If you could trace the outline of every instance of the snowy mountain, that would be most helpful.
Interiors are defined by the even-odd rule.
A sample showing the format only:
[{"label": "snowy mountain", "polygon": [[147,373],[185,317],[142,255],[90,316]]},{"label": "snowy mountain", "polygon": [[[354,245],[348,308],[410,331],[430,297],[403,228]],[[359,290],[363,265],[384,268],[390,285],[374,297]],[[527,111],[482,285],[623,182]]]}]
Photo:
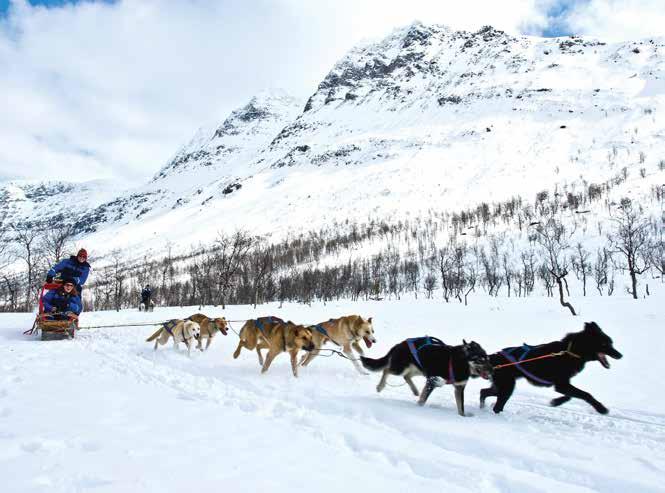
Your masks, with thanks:
[{"label": "snowy mountain", "polygon": [[[159,172],[153,179],[152,183],[159,183],[176,177],[175,182],[185,174],[193,172],[200,173],[205,172],[210,179],[218,179],[223,176],[230,177],[236,172],[242,171],[234,168],[251,162],[259,151],[268,144],[281,129],[298,115],[302,107],[301,102],[281,91],[266,91],[251,99],[248,104],[235,111],[220,125],[214,127],[200,129],[191,141],[180,150]],[[204,182],[206,178],[202,177],[197,181]]]},{"label": "snowy mountain", "polygon": [[[656,116],[665,109],[665,38],[610,44],[587,38],[540,38],[512,35],[487,27],[473,33],[417,23],[397,30],[384,39],[354,48],[333,67],[304,105],[280,92],[262,94],[231,114],[221,125],[200,130],[147,184],[81,211],[80,223],[87,243],[95,251],[132,247],[160,249],[165,238],[182,248],[214,239],[218,231],[243,228],[275,238],[349,218],[399,218],[434,210],[452,210],[520,195],[530,202],[539,190],[573,190],[608,181],[621,172],[626,176],[614,194],[644,198],[663,178],[657,164],[665,155],[665,124]],[[11,209],[13,217],[32,218],[33,209]]]},{"label": "snowy mountain", "polygon": [[108,181],[96,181],[84,183],[56,182],[41,182],[21,180],[7,182],[0,185],[0,222],[31,222],[40,224],[61,222],[74,223],[80,221],[84,214],[117,196],[121,191],[118,186]]}]

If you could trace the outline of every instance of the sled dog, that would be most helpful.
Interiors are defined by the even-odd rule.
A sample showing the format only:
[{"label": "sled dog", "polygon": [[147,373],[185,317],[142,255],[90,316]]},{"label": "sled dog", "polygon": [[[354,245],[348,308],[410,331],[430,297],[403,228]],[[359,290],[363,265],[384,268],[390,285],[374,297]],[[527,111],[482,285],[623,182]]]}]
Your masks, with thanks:
[{"label": "sled dog", "polygon": [[203,339],[207,339],[205,350],[209,348],[213,338],[217,332],[221,332],[223,335],[227,335],[227,322],[224,317],[212,319],[201,313],[197,313],[192,315],[186,319],[198,323],[200,327],[200,334],[198,341],[197,349],[204,351],[203,344],[202,346]]},{"label": "sled dog", "polygon": [[[256,337],[256,349],[261,359],[260,349],[269,349],[265,359],[262,363],[261,373],[267,372],[272,362],[277,355],[283,352],[288,352],[290,356],[292,370],[294,377],[298,377],[297,355],[300,350],[310,351],[314,349],[311,329],[289,321],[287,322],[275,323],[271,324],[269,328],[259,329],[253,324],[246,323],[240,331],[241,342],[247,337]],[[239,354],[240,344],[235,352]]]},{"label": "sled dog", "polygon": [[177,351],[180,342],[184,342],[187,346],[188,354],[191,358],[191,347],[193,339],[198,339],[200,334],[200,328],[198,323],[190,320],[181,320],[175,319],[166,322],[153,334],[145,342],[155,341],[154,350],[157,350],[158,345],[163,345],[167,343],[170,338],[173,338],[174,347]]},{"label": "sled dog", "polygon": [[154,311],[155,304],[151,299],[148,305],[147,305],[143,302],[142,301],[139,305],[139,311],[142,312],[150,311],[150,312]]},{"label": "sled dog", "polygon": [[284,322],[281,318],[273,316],[268,316],[247,320],[241,329],[239,335],[240,339],[237,347],[233,355],[233,359],[237,359],[243,347],[249,350],[256,350],[260,365],[263,366],[264,362],[260,349],[268,348],[268,345],[264,344],[259,348],[260,342],[259,337],[262,334],[266,334],[275,326]]},{"label": "sled dog", "polygon": [[[494,396],[498,397],[492,410],[496,413],[500,413],[513,393],[517,379],[523,377],[530,383],[537,386],[554,387],[555,391],[563,395],[555,398],[549,403],[553,406],[558,406],[574,398],[582,399],[592,406],[598,413],[606,414],[610,411],[590,394],[573,386],[569,380],[582,371],[587,362],[598,361],[607,369],[611,368],[606,356],[616,359],[622,358],[622,354],[614,348],[612,339],[594,322],[586,322],[582,331],[568,334],[561,340],[535,346],[508,347],[489,356],[492,366],[509,365],[494,369],[492,386],[480,391],[480,406],[484,407],[485,398]],[[544,358],[522,363],[520,361],[540,357]]]},{"label": "sled dog", "polygon": [[362,339],[365,343],[367,348],[371,348],[372,344],[376,342],[372,321],[372,317],[365,319],[361,316],[357,315],[349,315],[310,326],[313,336],[315,350],[302,357],[300,364],[306,367],[318,354],[318,352],[327,341],[331,341],[335,344],[341,347],[343,353],[351,360],[358,371],[362,373],[366,373],[362,369],[351,349],[352,347],[361,355],[365,354],[359,343]]},{"label": "sled dog", "polygon": [[[424,405],[434,388],[441,386],[445,383],[454,385],[457,409],[459,416],[465,416],[464,401],[464,390],[468,379],[478,377],[489,378],[491,373],[491,367],[487,354],[479,344],[473,341],[456,346],[450,346],[433,337],[418,337],[405,340],[392,347],[384,357],[378,359],[374,359],[361,356],[361,361],[364,367],[372,371],[382,371],[383,373],[377,387],[377,393],[382,391],[390,374],[403,377],[415,396],[419,396],[418,405]],[[412,376],[426,376],[426,384],[420,393],[412,380]]]}]

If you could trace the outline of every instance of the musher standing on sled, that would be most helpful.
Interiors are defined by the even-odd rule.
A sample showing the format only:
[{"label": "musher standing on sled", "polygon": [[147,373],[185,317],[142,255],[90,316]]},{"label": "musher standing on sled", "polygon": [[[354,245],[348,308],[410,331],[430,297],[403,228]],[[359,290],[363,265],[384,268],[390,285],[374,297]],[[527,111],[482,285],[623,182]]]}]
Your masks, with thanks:
[{"label": "musher standing on sled", "polygon": [[74,279],[65,278],[59,288],[48,291],[43,298],[43,306],[45,314],[53,314],[48,317],[57,320],[63,319],[66,320],[72,315],[78,316],[82,309],[81,299],[74,285]]},{"label": "musher standing on sled", "polygon": [[82,288],[86,281],[91,267],[87,261],[87,251],[81,247],[76,256],[73,255],[68,258],[61,261],[54,265],[47,273],[46,282],[51,283],[56,278],[71,279],[74,283],[79,297],[81,296]]},{"label": "musher standing on sled", "polygon": [[141,297],[144,308],[146,311],[150,309],[151,296],[152,292],[149,284],[147,284],[143,289],[141,293]]}]

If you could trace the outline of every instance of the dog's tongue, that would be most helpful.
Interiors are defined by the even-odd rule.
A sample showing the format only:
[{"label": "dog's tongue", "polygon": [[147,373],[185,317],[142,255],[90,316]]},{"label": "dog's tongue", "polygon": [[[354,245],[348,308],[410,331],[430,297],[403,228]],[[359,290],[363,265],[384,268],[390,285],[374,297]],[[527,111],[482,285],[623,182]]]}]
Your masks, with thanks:
[{"label": "dog's tongue", "polygon": [[371,348],[372,344],[371,340],[370,340],[366,337],[363,338],[366,344],[367,348]]},{"label": "dog's tongue", "polygon": [[489,373],[484,371],[481,374],[481,378],[486,379],[484,380],[489,380]]},{"label": "dog's tongue", "polygon": [[610,367],[610,365],[604,353],[597,353],[597,356],[600,363],[607,369],[611,368]]}]

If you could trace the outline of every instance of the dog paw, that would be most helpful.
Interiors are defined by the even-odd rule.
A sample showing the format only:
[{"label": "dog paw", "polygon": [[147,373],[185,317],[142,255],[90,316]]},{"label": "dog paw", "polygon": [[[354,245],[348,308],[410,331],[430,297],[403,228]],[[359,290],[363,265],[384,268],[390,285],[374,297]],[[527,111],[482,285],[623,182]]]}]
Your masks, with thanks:
[{"label": "dog paw", "polygon": [[596,411],[601,414],[606,415],[609,413],[609,409],[604,406],[605,405],[599,404],[598,405],[594,407]]},{"label": "dog paw", "polygon": [[428,380],[428,384],[429,384],[433,387],[443,387],[445,383],[445,381],[440,377],[430,377]]},{"label": "dog paw", "polygon": [[549,405],[552,407],[556,407],[559,406],[568,400],[567,398],[557,397],[559,398],[554,398],[550,401]]}]

